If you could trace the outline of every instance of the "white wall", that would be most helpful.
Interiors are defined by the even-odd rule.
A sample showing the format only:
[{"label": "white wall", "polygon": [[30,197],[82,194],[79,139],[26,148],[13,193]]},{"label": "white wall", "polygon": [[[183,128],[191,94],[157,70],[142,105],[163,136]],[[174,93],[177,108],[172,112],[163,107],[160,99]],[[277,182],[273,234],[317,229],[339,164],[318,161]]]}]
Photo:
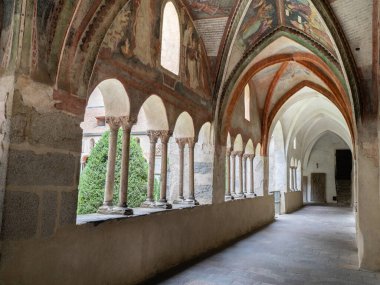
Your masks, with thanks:
[{"label": "white wall", "polygon": [[[341,138],[336,135],[332,133],[328,133],[320,138],[314,146],[311,153],[309,161],[306,168],[304,171],[303,175],[308,177],[307,193],[308,201],[310,201],[311,193],[311,173],[326,173],[326,199],[328,203],[336,203],[336,201],[333,201],[333,196],[336,196],[335,177],[335,166],[336,162],[335,157],[336,150],[341,149],[350,149],[347,145]],[[316,167],[318,162],[318,168]]]}]

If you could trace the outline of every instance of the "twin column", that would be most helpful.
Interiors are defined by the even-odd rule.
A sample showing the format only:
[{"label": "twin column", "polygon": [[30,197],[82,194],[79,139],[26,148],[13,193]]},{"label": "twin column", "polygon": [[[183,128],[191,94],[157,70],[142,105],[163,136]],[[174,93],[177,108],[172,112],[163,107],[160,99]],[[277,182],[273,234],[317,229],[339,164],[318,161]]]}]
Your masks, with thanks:
[{"label": "twin column", "polygon": [[[162,130],[157,131],[155,130],[148,131],[148,135],[150,139],[149,167],[148,184],[147,199],[140,207],[157,207],[167,209],[171,209],[172,205],[168,203],[166,195],[167,195],[167,162],[168,142],[172,134],[172,131]],[[156,147],[159,138],[161,142],[161,168],[160,191],[160,196],[159,200],[155,203],[154,194],[154,183],[155,179],[154,174],[155,169]]]},{"label": "twin column", "polygon": [[[175,204],[189,204],[196,205],[200,204],[196,201],[195,197],[194,174],[194,156],[195,138],[177,138],[176,141],[178,145],[179,149],[179,193],[178,200],[174,201]],[[184,150],[186,145],[188,145],[189,155],[188,159],[189,165],[189,183],[188,181],[189,189],[189,195],[187,199],[184,198]]]},{"label": "twin column", "polygon": [[291,172],[291,185],[290,187],[292,191],[299,191],[297,185],[297,166],[290,166]]},{"label": "twin column", "polygon": [[[127,201],[129,166],[130,140],[130,135],[132,127],[137,121],[127,116],[122,117],[107,117],[106,121],[110,128],[108,157],[107,168],[107,172],[103,205],[98,209],[98,213],[107,214],[112,214],[133,215],[133,209],[128,208]],[[116,159],[117,145],[118,131],[121,126],[123,130],[122,147],[121,176],[119,194],[119,200],[117,208],[113,206],[113,192],[115,180],[115,171]]]},{"label": "twin column", "polygon": [[[245,196],[254,196],[254,173],[253,166],[254,154],[244,154],[240,151],[235,151],[227,150],[226,154],[226,158],[227,162],[226,164],[227,182],[227,191],[225,197],[226,200],[247,198]],[[239,174],[238,187],[238,191],[236,191],[236,156],[238,159],[238,170]],[[251,162],[250,163],[250,184],[248,188],[247,180],[248,172],[247,161]]]}]

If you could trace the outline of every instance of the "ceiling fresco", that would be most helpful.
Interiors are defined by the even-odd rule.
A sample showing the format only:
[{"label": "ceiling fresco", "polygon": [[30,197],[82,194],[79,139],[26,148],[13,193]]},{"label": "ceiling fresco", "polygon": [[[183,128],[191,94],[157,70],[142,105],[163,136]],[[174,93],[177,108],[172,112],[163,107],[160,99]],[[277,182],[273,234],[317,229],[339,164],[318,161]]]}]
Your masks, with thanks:
[{"label": "ceiling fresco", "polygon": [[332,38],[324,24],[322,19],[318,11],[315,7],[310,1],[306,0],[285,0],[285,13],[286,25],[297,29],[302,31],[319,42],[331,52],[336,57],[337,57],[332,39]]},{"label": "ceiling fresco", "polygon": [[278,25],[276,0],[253,0],[251,3],[238,32],[237,42],[240,48],[241,49],[246,50],[255,43],[257,42],[257,40],[266,34],[271,31]]}]

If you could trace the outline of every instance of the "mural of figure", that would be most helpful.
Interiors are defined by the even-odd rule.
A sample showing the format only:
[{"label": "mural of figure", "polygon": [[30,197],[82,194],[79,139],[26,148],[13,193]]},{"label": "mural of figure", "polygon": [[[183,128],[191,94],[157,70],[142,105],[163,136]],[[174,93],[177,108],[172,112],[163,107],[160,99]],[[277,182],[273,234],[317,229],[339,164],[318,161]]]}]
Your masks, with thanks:
[{"label": "mural of figure", "polygon": [[287,21],[294,27],[299,29],[316,38],[320,40],[331,49],[333,50],[333,44],[329,36],[325,31],[326,30],[324,26],[316,8],[311,5],[308,0],[286,0],[285,5],[285,13],[287,17]]},{"label": "mural of figure", "polygon": [[135,0],[136,10],[136,17],[134,29],[135,44],[134,53],[140,60],[144,64],[150,66],[154,66],[154,63],[151,51],[151,34],[153,33],[152,29],[152,25],[151,21],[152,19],[151,15],[150,0]]},{"label": "mural of figure", "polygon": [[197,62],[198,64],[197,63],[198,70],[197,68],[199,79],[199,83],[202,88],[205,86],[206,86],[205,80],[204,69],[202,57],[202,45],[200,41],[198,44],[198,50],[199,58]]},{"label": "mural of figure", "polygon": [[184,50],[184,54],[186,66],[187,75],[189,86],[194,89],[196,89],[199,87],[198,72],[198,63],[199,58],[198,45],[195,39],[194,34],[194,29],[192,25],[188,23],[188,26],[184,33],[183,42]]},{"label": "mural of figure", "polygon": [[257,39],[261,37],[267,30],[273,27],[273,21],[275,12],[274,5],[270,3],[266,0],[255,0],[251,3],[251,7],[248,9],[253,12],[248,13],[243,23],[239,33],[240,37],[239,42],[240,46],[244,49],[248,45],[255,43]]},{"label": "mural of figure", "polygon": [[195,11],[199,12],[203,12],[209,15],[213,15],[219,12],[219,3],[215,1],[195,0],[188,0],[188,2],[191,8]]}]

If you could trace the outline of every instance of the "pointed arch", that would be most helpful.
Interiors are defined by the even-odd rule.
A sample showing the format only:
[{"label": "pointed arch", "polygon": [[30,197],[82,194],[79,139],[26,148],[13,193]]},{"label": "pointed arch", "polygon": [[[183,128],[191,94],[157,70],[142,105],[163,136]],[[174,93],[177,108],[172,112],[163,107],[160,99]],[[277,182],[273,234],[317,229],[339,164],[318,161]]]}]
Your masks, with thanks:
[{"label": "pointed arch", "polygon": [[239,133],[236,137],[236,138],[233,145],[233,150],[236,151],[242,151],[244,150],[244,146],[242,137]]},{"label": "pointed arch", "polygon": [[119,80],[115,79],[106,79],[97,85],[95,89],[92,94],[95,92],[100,92],[103,98],[105,110],[105,115],[108,116],[120,117],[121,116],[129,116],[130,112],[130,103],[129,98],[125,89],[123,85]]},{"label": "pointed arch", "polygon": [[176,122],[174,130],[174,136],[177,138],[194,138],[195,134],[193,120],[189,113],[188,112],[184,112],[179,115],[179,116]]},{"label": "pointed arch", "polygon": [[145,116],[146,120],[146,124],[147,130],[169,130],[169,128],[167,114],[165,106],[161,98],[156,95],[151,95],[144,103],[141,108],[140,110],[139,117],[141,112],[143,112]]}]

